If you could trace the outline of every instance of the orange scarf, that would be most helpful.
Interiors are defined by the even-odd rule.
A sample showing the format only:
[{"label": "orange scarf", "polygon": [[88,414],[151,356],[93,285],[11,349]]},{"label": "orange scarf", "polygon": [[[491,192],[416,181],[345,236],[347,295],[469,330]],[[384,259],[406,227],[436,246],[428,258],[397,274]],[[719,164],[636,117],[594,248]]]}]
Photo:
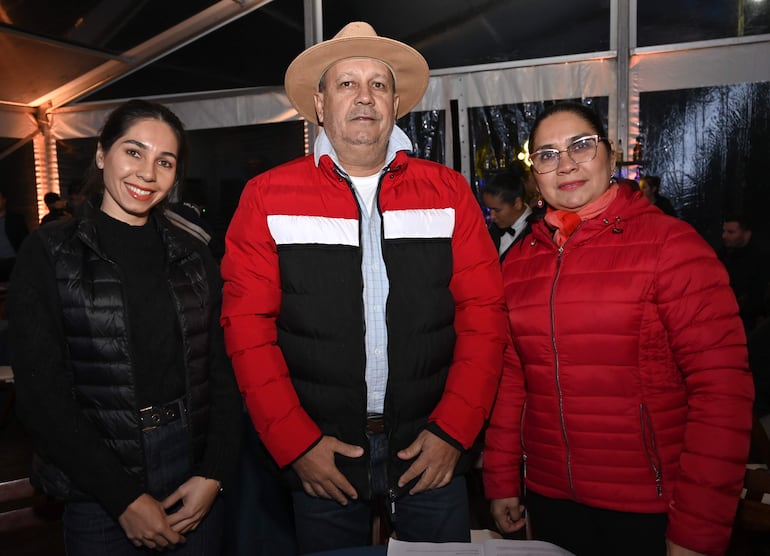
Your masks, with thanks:
[{"label": "orange scarf", "polygon": [[546,212],[545,221],[554,229],[553,240],[558,246],[562,246],[582,222],[596,217],[607,209],[607,208],[615,198],[617,194],[618,188],[617,184],[612,184],[600,197],[584,206],[576,212],[564,210],[554,210],[549,207]]}]

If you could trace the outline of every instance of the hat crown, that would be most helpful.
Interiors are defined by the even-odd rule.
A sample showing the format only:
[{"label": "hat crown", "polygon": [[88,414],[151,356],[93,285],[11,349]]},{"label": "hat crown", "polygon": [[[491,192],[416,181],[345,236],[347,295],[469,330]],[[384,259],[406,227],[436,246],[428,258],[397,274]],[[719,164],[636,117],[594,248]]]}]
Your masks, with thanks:
[{"label": "hat crown", "polygon": [[427,63],[421,54],[411,46],[390,38],[379,36],[368,22],[356,21],[347,24],[332,38],[309,47],[297,56],[287,69],[284,80],[286,92],[289,100],[301,116],[314,123],[318,123],[314,99],[314,95],[318,90],[319,81],[324,72],[335,63],[343,59],[354,58],[370,58],[381,61],[389,67],[394,76],[400,100],[397,117],[401,117],[408,112],[419,102],[428,86],[429,70]]},{"label": "hat crown", "polygon": [[373,27],[365,22],[357,21],[346,24],[333,38],[334,39],[357,37],[376,37],[378,36]]}]

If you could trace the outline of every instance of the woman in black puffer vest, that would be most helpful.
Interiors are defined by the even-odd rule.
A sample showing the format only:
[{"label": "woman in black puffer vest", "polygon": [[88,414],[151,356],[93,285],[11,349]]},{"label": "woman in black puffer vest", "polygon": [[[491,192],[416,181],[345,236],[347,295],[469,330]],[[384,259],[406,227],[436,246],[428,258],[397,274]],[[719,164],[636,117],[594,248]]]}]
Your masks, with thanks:
[{"label": "woman in black puffer vest", "polygon": [[19,414],[30,433],[36,450],[31,480],[46,493],[65,501],[64,526],[67,555],[126,554],[170,548],[181,554],[220,554],[224,509],[219,493],[236,466],[242,407],[218,322],[222,297],[218,267],[205,244],[167,222],[161,206],[183,176],[186,151],[184,131],[180,120],[164,106],[134,99],[111,112],[100,135],[89,181],[91,199],[74,219],[44,225],[27,240],[19,254],[9,290],[8,308]]}]

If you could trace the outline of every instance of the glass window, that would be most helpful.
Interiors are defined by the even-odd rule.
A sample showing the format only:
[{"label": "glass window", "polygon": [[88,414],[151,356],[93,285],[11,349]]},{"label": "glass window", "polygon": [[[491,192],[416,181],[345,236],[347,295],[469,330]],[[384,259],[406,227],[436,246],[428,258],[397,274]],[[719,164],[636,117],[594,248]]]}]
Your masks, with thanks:
[{"label": "glass window", "polygon": [[416,2],[412,0],[395,0],[387,2],[364,2],[353,0],[327,0],[323,3],[324,38],[332,37],[348,22],[357,20],[366,21],[373,25],[378,34],[405,42],[421,52],[432,69],[492,63],[609,50],[610,20],[610,0],[540,0],[536,2],[443,0],[439,7],[437,2]]},{"label": "glass window", "polygon": [[146,67],[86,97],[87,101],[176,94],[199,91],[209,91],[269,86],[282,86],[285,72],[294,57],[304,49],[303,4],[301,0],[276,0],[234,21],[166,56]]},{"label": "glass window", "polygon": [[216,0],[186,0],[182,2],[137,2],[133,0],[68,0],[64,2],[57,0],[26,0],[13,2],[3,2],[3,21],[20,30],[42,36],[110,52],[121,52],[132,48],[216,3]]},{"label": "glass window", "polygon": [[680,216],[689,222],[715,246],[720,243],[722,218],[728,213],[743,212],[754,222],[755,233],[770,233],[770,223],[766,215],[766,208],[770,203],[770,188],[767,184],[766,160],[770,147],[770,82],[645,93],[640,94],[640,126],[645,138],[645,164],[642,174],[660,176],[662,193],[671,199]]},{"label": "glass window", "polygon": [[729,0],[705,2],[701,0],[679,0],[674,8],[669,0],[644,0],[637,3],[637,42],[640,47],[764,34],[770,32],[770,0]]}]

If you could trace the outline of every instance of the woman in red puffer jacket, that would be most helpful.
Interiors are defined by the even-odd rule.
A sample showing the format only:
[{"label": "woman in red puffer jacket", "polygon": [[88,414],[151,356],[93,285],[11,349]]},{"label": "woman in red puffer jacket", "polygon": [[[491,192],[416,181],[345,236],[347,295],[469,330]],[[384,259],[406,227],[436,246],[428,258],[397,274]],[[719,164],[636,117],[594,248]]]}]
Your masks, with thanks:
[{"label": "woman in red puffer jacket", "polygon": [[547,217],[510,251],[502,267],[512,340],[507,351],[502,381],[486,436],[483,482],[499,529],[508,533],[524,526],[520,471],[526,460],[526,501],[534,537],[562,546],[578,555],[666,555],[723,554],[727,547],[741,487],[750,436],[753,387],[748,367],[744,333],[726,273],[711,249],[692,227],[652,206],[637,190],[611,183],[615,154],[596,113],[579,103],[559,103],[548,108],[536,119],[530,136],[531,160],[541,197],[548,205]]}]

